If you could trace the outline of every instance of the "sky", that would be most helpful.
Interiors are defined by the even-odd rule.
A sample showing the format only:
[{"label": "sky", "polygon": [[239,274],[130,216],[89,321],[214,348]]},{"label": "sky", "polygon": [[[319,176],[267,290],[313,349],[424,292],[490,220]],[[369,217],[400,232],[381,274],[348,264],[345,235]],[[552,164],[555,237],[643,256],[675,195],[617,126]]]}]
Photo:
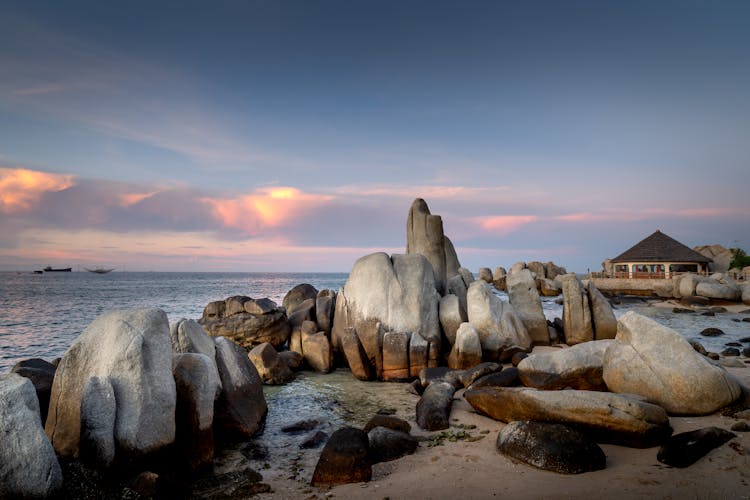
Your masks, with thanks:
[{"label": "sky", "polygon": [[421,197],[440,216],[465,268],[509,266],[518,261],[551,260],[577,273],[595,269],[658,229],[689,246],[712,244],[750,249],[750,4],[746,1],[468,1],[292,1],[130,2],[0,0],[0,270],[31,270],[50,265],[174,271],[349,271],[357,257],[376,251],[404,253],[407,215],[413,198]]}]

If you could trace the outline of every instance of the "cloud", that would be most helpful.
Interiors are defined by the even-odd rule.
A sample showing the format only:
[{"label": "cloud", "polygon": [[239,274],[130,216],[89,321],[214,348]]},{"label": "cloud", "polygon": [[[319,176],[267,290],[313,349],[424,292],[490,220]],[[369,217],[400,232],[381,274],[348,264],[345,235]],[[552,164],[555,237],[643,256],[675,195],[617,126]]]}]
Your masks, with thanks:
[{"label": "cloud", "polygon": [[31,210],[44,193],[60,191],[67,189],[74,185],[72,175],[55,174],[20,168],[10,168],[0,167],[0,212],[9,213]]},{"label": "cloud", "polygon": [[202,201],[210,205],[214,216],[225,228],[237,229],[248,235],[256,234],[263,228],[273,228],[285,225],[291,218],[324,205],[332,200],[333,196],[305,193],[296,188],[290,187],[270,187],[260,189],[253,193],[233,198],[204,198]]},{"label": "cloud", "polygon": [[475,224],[482,228],[485,232],[490,232],[497,236],[505,236],[514,232],[525,225],[539,221],[539,217],[534,215],[508,215],[504,216],[496,215],[491,216],[482,216],[469,219],[471,223]]}]

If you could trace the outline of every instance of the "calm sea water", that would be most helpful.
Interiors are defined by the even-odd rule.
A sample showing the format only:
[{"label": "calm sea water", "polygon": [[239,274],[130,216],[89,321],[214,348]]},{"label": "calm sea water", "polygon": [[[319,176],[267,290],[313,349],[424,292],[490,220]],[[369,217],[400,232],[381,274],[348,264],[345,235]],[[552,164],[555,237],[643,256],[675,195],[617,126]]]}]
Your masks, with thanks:
[{"label": "calm sea water", "polygon": [[171,323],[182,318],[199,319],[207,303],[234,295],[245,295],[255,298],[267,297],[280,304],[287,291],[299,283],[309,283],[317,288],[338,290],[346,281],[347,273],[200,273],[114,272],[103,275],[85,272],[32,274],[0,273],[0,373],[7,371],[19,360],[31,357],[39,357],[50,360],[62,355],[74,340],[92,320],[105,311],[116,309],[155,307],[165,311]]}]

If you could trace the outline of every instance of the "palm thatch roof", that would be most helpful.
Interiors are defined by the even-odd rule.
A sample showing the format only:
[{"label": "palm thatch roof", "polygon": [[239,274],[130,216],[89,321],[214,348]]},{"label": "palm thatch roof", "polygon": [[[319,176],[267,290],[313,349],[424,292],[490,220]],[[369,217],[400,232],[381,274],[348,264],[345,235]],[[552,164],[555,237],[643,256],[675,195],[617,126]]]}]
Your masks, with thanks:
[{"label": "palm thatch roof", "polygon": [[618,256],[611,260],[613,263],[624,262],[687,262],[706,263],[713,262],[713,260],[693,250],[681,243],[658,230]]}]

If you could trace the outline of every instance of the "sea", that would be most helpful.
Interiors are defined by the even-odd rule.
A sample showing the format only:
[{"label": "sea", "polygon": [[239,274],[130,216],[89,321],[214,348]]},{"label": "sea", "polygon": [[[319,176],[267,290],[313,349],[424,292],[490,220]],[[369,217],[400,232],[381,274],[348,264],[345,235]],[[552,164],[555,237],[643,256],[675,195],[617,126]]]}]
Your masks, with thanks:
[{"label": "sea", "polygon": [[[164,310],[171,323],[182,318],[198,319],[209,302],[235,295],[244,295],[254,298],[269,298],[280,304],[287,291],[301,283],[309,283],[317,288],[337,290],[345,285],[348,273],[227,273],[205,272],[114,272],[106,274],[83,272],[64,272],[37,274],[25,272],[0,272],[0,375],[20,360],[35,357],[51,360],[62,355],[75,339],[97,316],[108,310],[155,307]],[[634,310],[672,328],[687,338],[700,341],[709,351],[721,352],[728,344],[750,336],[750,323],[740,322],[747,314],[720,313],[710,317],[697,314],[674,314],[670,308],[653,307],[652,301],[634,298],[615,304],[614,311],[617,318],[629,310]],[[562,307],[555,298],[542,297],[544,315],[550,320],[562,316]],[[718,337],[702,337],[699,332],[709,327],[720,328],[725,334]],[[502,300],[508,300],[506,293],[496,291]]]},{"label": "sea", "polygon": [[[347,273],[240,273],[116,272],[106,274],[82,272],[36,274],[30,273],[0,272],[0,374],[7,372],[20,360],[37,357],[49,360],[62,356],[75,339],[97,316],[108,310],[155,307],[165,311],[171,323],[182,318],[198,319],[209,302],[235,295],[244,295],[254,298],[269,298],[280,304],[287,291],[301,283],[309,283],[317,288],[338,290],[346,283]],[[266,481],[276,478],[295,479],[302,490],[308,486],[321,447],[306,448],[303,443],[318,432],[328,436],[343,425],[363,426],[376,412],[394,413],[404,419],[413,420],[417,397],[407,391],[406,383],[359,382],[345,368],[326,375],[299,371],[295,380],[283,386],[264,386],[269,411],[263,432],[249,441],[224,449],[216,458],[217,470],[235,470],[248,467],[261,472]],[[614,309],[617,318],[629,310],[634,310],[674,329],[687,338],[699,340],[708,350],[719,352],[728,344],[750,336],[750,323],[740,322],[747,315],[726,313],[710,317],[693,314],[674,314],[671,309],[653,307],[650,301],[639,299],[623,299]],[[551,320],[562,315],[562,306],[553,298],[543,297],[542,304],[545,316]],[[284,432],[283,428],[299,421],[314,422],[315,428],[307,433],[295,434]],[[719,337],[702,337],[699,332],[708,327],[720,328],[725,334]],[[504,292],[494,291],[503,301],[509,300]]]}]

